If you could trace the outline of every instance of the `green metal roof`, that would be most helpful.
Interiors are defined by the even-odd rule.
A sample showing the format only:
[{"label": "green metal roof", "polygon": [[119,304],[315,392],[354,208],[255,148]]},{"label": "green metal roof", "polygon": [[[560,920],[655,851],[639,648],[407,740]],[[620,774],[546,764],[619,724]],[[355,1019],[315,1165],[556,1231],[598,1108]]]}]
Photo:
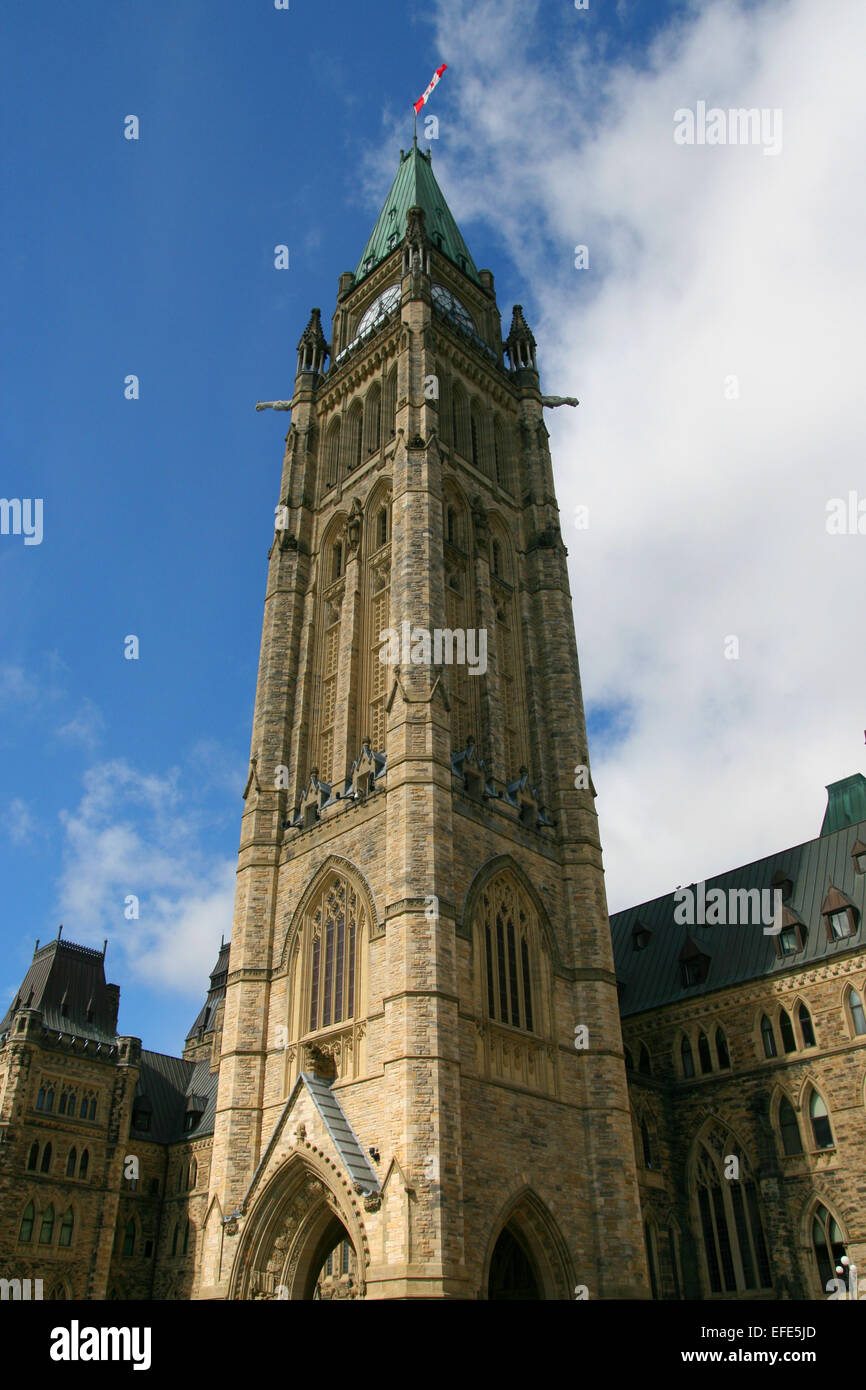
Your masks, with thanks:
[{"label": "green metal roof", "polygon": [[431,242],[475,283],[480,284],[478,271],[433,173],[430,157],[415,146],[402,155],[400,166],[388,196],[362,254],[355,272],[356,284],[365,278],[405,237],[407,212],[413,205],[424,209],[426,230]]},{"label": "green metal roof", "polygon": [[866,820],[866,778],[859,772],[827,786],[828,802],[821,830],[822,836]]}]

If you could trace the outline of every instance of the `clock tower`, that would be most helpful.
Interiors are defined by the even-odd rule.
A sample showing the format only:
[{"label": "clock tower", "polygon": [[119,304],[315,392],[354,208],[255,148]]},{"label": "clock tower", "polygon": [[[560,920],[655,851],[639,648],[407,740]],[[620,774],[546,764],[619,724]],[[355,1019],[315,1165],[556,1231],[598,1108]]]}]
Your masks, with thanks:
[{"label": "clock tower", "polygon": [[199,1247],[198,1298],[553,1299],[648,1296],[617,996],[566,561],[559,523],[533,334],[517,305],[504,341],[491,271],[477,269],[435,178],[429,153],[403,151],[393,184],[355,270],[341,275],[328,343],[316,308],[301,336],[268,575],[225,1004],[208,1213]]}]

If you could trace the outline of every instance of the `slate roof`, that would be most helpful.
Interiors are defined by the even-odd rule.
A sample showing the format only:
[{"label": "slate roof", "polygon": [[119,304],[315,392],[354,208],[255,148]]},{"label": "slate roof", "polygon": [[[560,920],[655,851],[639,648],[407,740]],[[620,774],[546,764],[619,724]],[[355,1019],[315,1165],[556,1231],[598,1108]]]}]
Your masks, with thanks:
[{"label": "slate roof", "polygon": [[360,283],[405,237],[407,211],[413,206],[419,206],[425,211],[425,229],[433,245],[476,284],[481,284],[477,269],[432,170],[431,156],[414,146],[407,152],[401,152],[401,161],[391,189],[358,263],[355,273],[355,284]]},{"label": "slate roof", "polygon": [[[149,1130],[131,1126],[130,1137],[163,1144],[213,1134],[218,1080],[218,1072],[211,1073],[209,1060],[192,1063],[179,1058],[143,1050],[141,1054],[141,1069],[135,1092],[133,1112],[150,1109],[151,1121]],[[200,1118],[192,1129],[187,1129],[185,1118],[189,1110],[200,1111]],[[189,1103],[195,1097],[194,1105]]]},{"label": "slate roof", "polygon": [[352,1180],[353,1186],[357,1184],[365,1194],[379,1191],[378,1179],[337,1097],[331,1089],[330,1082],[311,1073],[304,1072],[299,1079],[304,1082]]},{"label": "slate roof", "polygon": [[828,793],[828,803],[820,835],[831,833],[841,828],[866,819],[866,777],[859,773],[831,784],[826,789]]},{"label": "slate roof", "polygon": [[116,1044],[119,986],[105,983],[104,952],[58,939],[35,949],[30,966],[14,999],[0,1023],[0,1034],[8,1031],[17,1008],[31,1008],[42,1012],[44,1025],[52,1031],[109,1044]]},{"label": "slate roof", "polygon": [[186,1041],[188,1042],[199,1036],[212,1031],[216,1006],[225,996],[229,957],[230,943],[222,942],[216,964],[210,976],[210,985],[206,999],[189,1032]]},{"label": "slate roof", "polygon": [[[753,979],[823,962],[863,947],[866,936],[866,873],[857,873],[852,855],[856,843],[866,839],[866,818],[804,843],[705,880],[707,894],[712,889],[772,889],[779,875],[791,880],[793,887],[785,906],[804,926],[805,946],[795,955],[778,957],[773,936],[764,934],[762,925],[679,925],[673,916],[677,902],[671,893],[612,915],[611,926],[617,979],[620,985],[620,1012],[625,1017]],[[828,940],[822,911],[831,883],[858,909],[856,934],[838,941]],[[679,961],[690,940],[709,961],[705,978],[693,986],[683,985]],[[650,934],[645,949],[635,949],[634,935],[642,930]]]}]

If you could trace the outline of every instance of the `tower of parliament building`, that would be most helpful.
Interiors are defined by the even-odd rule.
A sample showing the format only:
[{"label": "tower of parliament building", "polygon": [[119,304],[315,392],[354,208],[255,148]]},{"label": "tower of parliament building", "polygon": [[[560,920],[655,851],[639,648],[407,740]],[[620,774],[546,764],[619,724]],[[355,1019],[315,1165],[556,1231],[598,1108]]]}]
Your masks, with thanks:
[{"label": "tower of parliament building", "polygon": [[328,343],[316,308],[301,336],[268,570],[231,942],[220,946],[206,996],[179,1057],[160,1055],[118,1031],[119,987],[105,980],[104,953],[58,938],[40,946],[0,1023],[0,1263],[5,1278],[42,1279],[46,1298],[89,1299],[819,1299],[843,1254],[866,1260],[866,777],[834,782],[818,838],[692,887],[694,900],[778,901],[773,929],[706,910],[683,922],[678,893],[608,916],[571,602],[544,412],[534,337],[519,305],[502,325],[491,271],[477,268],[435,178],[429,153],[408,149],[356,268],[340,275]]}]

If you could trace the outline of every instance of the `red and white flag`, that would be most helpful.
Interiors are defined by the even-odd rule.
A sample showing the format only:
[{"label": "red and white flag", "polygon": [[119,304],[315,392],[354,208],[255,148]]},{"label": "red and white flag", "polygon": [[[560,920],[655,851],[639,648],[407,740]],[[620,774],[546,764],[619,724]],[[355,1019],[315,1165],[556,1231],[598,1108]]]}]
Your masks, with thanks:
[{"label": "red and white flag", "polygon": [[421,97],[414,104],[414,110],[416,115],[420,112],[421,108],[425,105],[433,91],[438,84],[448,65],[444,64],[437,69],[429,85]]}]

